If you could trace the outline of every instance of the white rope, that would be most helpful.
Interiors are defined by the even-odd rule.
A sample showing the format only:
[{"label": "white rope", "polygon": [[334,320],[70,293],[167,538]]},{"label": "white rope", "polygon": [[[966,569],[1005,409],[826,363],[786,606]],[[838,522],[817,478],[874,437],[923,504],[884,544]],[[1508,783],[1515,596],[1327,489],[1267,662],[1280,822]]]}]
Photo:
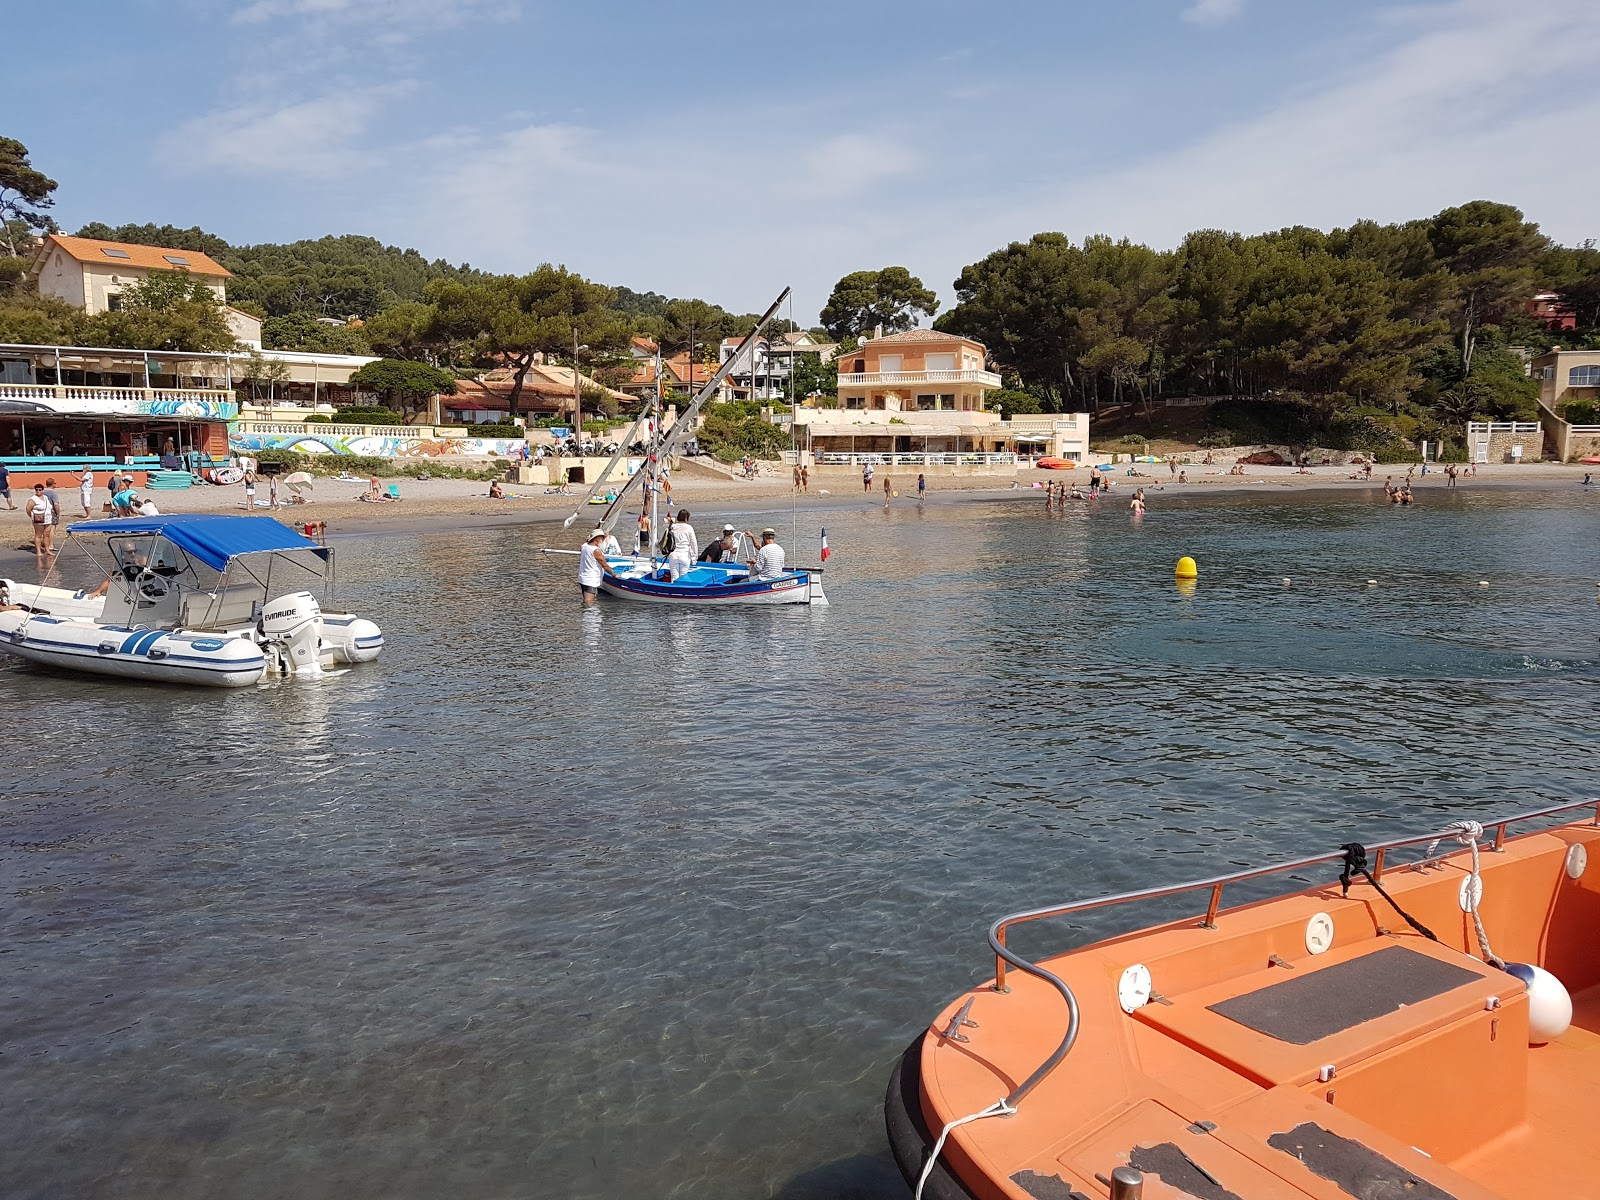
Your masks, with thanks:
[{"label": "white rope", "polygon": [[1503,969],[1505,964],[1491,949],[1487,933],[1478,909],[1482,885],[1478,841],[1484,833],[1481,823],[1469,820],[1460,820],[1446,826],[1444,832],[1430,843],[1425,854],[1425,859],[1431,859],[1441,841],[1447,836],[1470,848],[1471,870],[1465,893],[1465,905],[1473,920],[1482,958],[1491,965]]},{"label": "white rope", "polygon": [[983,1110],[954,1120],[946,1124],[932,1148],[919,1178],[915,1193],[915,1200],[922,1200],[923,1191],[945,1142],[952,1130],[959,1126],[987,1117],[1013,1114],[1018,1110],[1003,1098]]}]

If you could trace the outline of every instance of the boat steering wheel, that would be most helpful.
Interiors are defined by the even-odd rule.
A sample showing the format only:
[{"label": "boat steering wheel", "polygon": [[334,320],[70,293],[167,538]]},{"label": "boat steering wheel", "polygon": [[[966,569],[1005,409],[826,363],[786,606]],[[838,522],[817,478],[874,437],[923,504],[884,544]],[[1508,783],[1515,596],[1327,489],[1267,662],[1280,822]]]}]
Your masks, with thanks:
[{"label": "boat steering wheel", "polygon": [[169,593],[169,586],[168,581],[147,566],[139,572],[134,581],[134,586],[140,595],[153,601],[163,599]]}]

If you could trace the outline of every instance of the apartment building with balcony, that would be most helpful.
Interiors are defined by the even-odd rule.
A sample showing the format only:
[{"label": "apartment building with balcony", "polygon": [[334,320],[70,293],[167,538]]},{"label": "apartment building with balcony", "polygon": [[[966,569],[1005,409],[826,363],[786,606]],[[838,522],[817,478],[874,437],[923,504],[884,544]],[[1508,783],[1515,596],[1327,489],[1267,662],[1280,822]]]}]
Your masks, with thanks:
[{"label": "apartment building with balcony", "polygon": [[796,408],[793,420],[804,433],[804,448],[818,466],[857,464],[864,459],[928,468],[1013,470],[1047,454],[1078,461],[1088,453],[1089,416],[1083,413],[1025,417],[1009,422],[988,407],[988,394],[1001,386],[1001,375],[988,369],[985,346],[971,339],[924,328],[865,340],[858,349],[838,354],[839,382],[837,398]]},{"label": "apartment building with balcony", "polygon": [[719,351],[719,364],[732,363],[720,391],[721,400],[751,398],[789,401],[791,371],[800,355],[812,355],[822,364],[831,362],[838,348],[837,343],[823,341],[805,330],[753,339],[741,351],[742,335],[723,339]]},{"label": "apartment building with balcony", "polygon": [[939,412],[985,413],[985,393],[1001,387],[1001,376],[985,368],[986,349],[980,342],[930,329],[915,329],[866,340],[855,350],[839,355],[839,405],[844,410],[923,414]]}]

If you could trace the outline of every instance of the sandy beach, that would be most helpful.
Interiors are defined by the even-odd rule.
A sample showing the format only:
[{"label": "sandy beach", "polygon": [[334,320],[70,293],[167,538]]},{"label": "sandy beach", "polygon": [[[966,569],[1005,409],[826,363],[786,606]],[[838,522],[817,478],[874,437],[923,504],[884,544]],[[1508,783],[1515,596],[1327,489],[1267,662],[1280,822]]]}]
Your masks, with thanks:
[{"label": "sandy beach", "polygon": [[[490,499],[485,481],[390,478],[383,482],[397,484],[402,500],[372,503],[357,499],[366,493],[366,483],[319,476],[304,504],[283,504],[276,510],[259,504],[251,511],[290,523],[325,520],[329,537],[440,528],[479,528],[502,524],[558,523],[574,512],[584,495],[546,495],[540,486],[504,485],[507,499]],[[1229,476],[1227,463],[1212,467],[1188,467],[1189,483],[1179,483],[1162,468],[1159,476],[1144,465],[1131,477],[1125,464],[1116,470],[1112,499],[1125,498],[1142,486],[1153,513],[1164,502],[1246,494],[1279,495],[1318,492],[1380,495],[1384,478],[1405,479],[1406,467],[1376,467],[1372,481],[1350,478],[1351,467],[1314,467],[1301,474],[1291,467],[1249,467],[1247,476]],[[698,517],[731,517],[789,507],[792,488],[784,478],[765,477],[748,481],[716,477],[707,472],[679,472],[674,479],[672,507],[687,507]],[[1577,488],[1595,469],[1576,464],[1486,464],[1458,484],[1461,491],[1490,488],[1538,492]],[[1012,495],[1064,480],[1087,488],[1088,470],[1068,472],[1026,469],[1012,477],[931,478],[927,504]],[[810,492],[796,498],[800,508],[824,510],[882,506],[883,467],[879,467],[869,497],[854,474],[813,479]],[[243,485],[146,492],[165,513],[245,513]],[[31,539],[30,526],[19,505],[17,512],[0,511],[8,533],[0,543],[0,562],[20,558]],[[1430,467],[1428,475],[1414,475],[1411,484],[1419,505],[1447,485],[1443,472]],[[895,504],[915,504],[915,471],[890,475],[899,494]],[[76,488],[58,487],[69,525],[78,517]],[[581,517],[564,537],[576,546],[578,526],[591,524]],[[596,504],[589,509],[597,520],[606,507]],[[96,491],[97,503],[106,498],[103,486]],[[263,482],[257,501],[268,494]],[[619,526],[619,537],[632,531]]]}]

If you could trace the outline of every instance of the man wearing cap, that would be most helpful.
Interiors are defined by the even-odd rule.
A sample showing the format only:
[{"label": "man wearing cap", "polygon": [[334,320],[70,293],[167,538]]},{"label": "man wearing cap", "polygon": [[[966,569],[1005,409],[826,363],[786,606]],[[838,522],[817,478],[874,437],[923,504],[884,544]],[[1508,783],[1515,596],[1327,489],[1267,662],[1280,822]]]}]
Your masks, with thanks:
[{"label": "man wearing cap", "polygon": [[605,529],[595,528],[579,552],[578,580],[582,596],[582,602],[585,607],[593,606],[605,574],[616,574],[605,557],[601,547],[607,536]]},{"label": "man wearing cap", "polygon": [[[765,581],[778,578],[785,573],[785,551],[776,541],[776,531],[770,527],[762,530],[760,547],[751,563],[751,579],[758,581]],[[747,535],[754,542],[754,534],[747,531]]]},{"label": "man wearing cap", "polygon": [[725,524],[719,537],[712,540],[698,556],[698,561],[718,563],[732,560],[734,549],[734,537],[736,530],[732,524]]}]

